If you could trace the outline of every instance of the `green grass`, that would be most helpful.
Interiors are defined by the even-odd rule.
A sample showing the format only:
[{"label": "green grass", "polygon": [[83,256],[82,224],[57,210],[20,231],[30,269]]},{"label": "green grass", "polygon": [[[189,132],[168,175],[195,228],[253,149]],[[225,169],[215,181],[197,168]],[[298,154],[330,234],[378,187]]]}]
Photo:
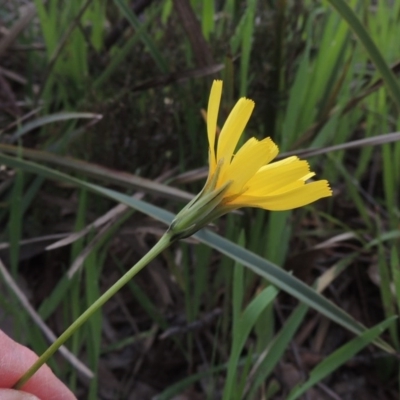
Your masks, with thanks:
[{"label": "green grass", "polygon": [[[400,4],[340,0],[292,2],[184,1],[200,22],[188,29],[172,0],[154,2],[138,15],[129,2],[92,0],[64,2],[57,0],[45,4],[36,0],[37,15],[19,35],[3,67],[27,79],[23,86],[5,74],[14,97],[26,101],[19,115],[7,109],[0,116],[0,163],[8,168],[0,184],[1,242],[9,244],[0,257],[16,282],[32,279],[28,296],[43,320],[59,335],[158,239],[175,213],[201,188],[204,175],[196,169],[207,163],[206,129],[200,111],[206,108],[212,78],[224,79],[224,94],[220,112],[221,124],[240,95],[255,99],[256,107],[245,136],[272,137],[282,152],[342,145],[357,139],[377,137],[399,130],[400,84],[395,50],[400,32]],[[87,384],[82,382],[76,368],[54,357],[49,365],[81,398],[96,399],[109,389],[120,399],[135,390],[132,381],[160,381],[156,391],[160,400],[191,390],[203,392],[205,398],[246,399],[298,398],[312,386],[319,391],[321,382],[334,386],[336,371],[345,371],[346,363],[372,342],[369,352],[398,351],[399,278],[399,226],[400,142],[328,152],[309,159],[318,176],[330,180],[335,197],[296,211],[271,213],[246,209],[215,222],[216,227],[198,233],[191,242],[178,244],[164,252],[69,340],[66,346],[96,374]],[[293,355],[297,335],[318,313],[333,321],[345,338],[333,349],[323,346],[325,361],[305,371]],[[32,317],[9,286],[9,295],[0,295],[0,308],[14,320],[15,337],[40,353],[46,349],[46,340],[39,327],[28,331]],[[68,238],[46,251],[43,244],[31,256],[22,241],[64,231]],[[398,362],[389,357],[382,359],[382,385],[391,380],[393,390],[398,390]],[[283,383],[279,364],[289,363],[305,375],[304,382],[288,388]],[[0,13],[10,30],[17,17],[17,8],[0,5]],[[99,367],[107,369],[118,384],[110,387],[100,378]],[[188,183],[167,185],[182,173],[194,170]],[[119,360],[136,351],[125,366],[113,368],[109,360]],[[43,50],[18,51],[18,46],[43,45]],[[304,346],[311,350],[320,321]],[[160,339],[170,328],[182,332]],[[127,209],[113,210],[118,202],[126,205]],[[320,248],[320,244],[332,238],[337,240]],[[21,117],[40,107],[26,120]],[[68,276],[71,265],[77,272]],[[160,379],[168,373],[168,383]]]}]

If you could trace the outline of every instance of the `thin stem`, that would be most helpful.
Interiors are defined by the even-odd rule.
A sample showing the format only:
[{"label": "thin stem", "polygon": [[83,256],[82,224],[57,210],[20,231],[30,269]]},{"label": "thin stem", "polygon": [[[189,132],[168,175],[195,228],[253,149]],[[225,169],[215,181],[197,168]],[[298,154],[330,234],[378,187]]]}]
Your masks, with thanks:
[{"label": "thin stem", "polygon": [[98,310],[118,291],[140,271],[144,267],[162,251],[168,247],[172,242],[170,234],[168,232],[161,237],[161,238],[147,254],[146,254],[124,275],[101,296],[82,314],[67,328],[64,332],[41,356],[29,369],[16,383],[13,388],[16,389],[20,389],[59,348],[63,344],[70,338],[72,334]]}]

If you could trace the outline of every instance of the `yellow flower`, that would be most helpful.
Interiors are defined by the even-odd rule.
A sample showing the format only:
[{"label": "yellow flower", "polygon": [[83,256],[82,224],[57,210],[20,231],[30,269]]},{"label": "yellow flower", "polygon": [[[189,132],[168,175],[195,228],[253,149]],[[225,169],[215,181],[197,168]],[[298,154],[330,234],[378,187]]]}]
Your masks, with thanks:
[{"label": "yellow flower", "polygon": [[242,98],[238,101],[229,115],[218,137],[217,136],[217,120],[222,91],[222,81],[213,81],[208,105],[207,120],[207,127],[209,146],[209,172],[207,181],[203,189],[176,217],[170,226],[170,230],[176,239],[189,236],[216,218],[234,209],[245,207],[257,207],[269,210],[287,210],[303,206],[313,202],[321,198],[331,196],[332,192],[327,181],[323,180],[306,183],[315,174],[310,171],[309,164],[295,156],[271,163],[278,153],[278,146],[269,138],[259,141],[252,137],[240,148],[235,152],[239,140],[254,108],[254,101]]},{"label": "yellow flower", "polygon": [[221,204],[229,208],[250,207],[257,207],[269,210],[287,210],[303,206],[313,202],[321,198],[331,196],[332,192],[327,181],[323,180],[307,183],[305,182],[316,174],[310,171],[309,164],[295,156],[271,163],[278,153],[278,146],[269,138],[260,141],[251,137],[235,154],[235,149],[254,108],[254,101],[242,97],[236,104],[227,119],[218,137],[216,137],[218,113],[222,91],[222,81],[214,81],[212,87],[208,105],[207,124],[208,138],[210,149],[209,158],[210,169],[209,169],[208,183],[217,172],[219,177],[213,190],[220,188],[230,181],[231,183],[225,192]]}]

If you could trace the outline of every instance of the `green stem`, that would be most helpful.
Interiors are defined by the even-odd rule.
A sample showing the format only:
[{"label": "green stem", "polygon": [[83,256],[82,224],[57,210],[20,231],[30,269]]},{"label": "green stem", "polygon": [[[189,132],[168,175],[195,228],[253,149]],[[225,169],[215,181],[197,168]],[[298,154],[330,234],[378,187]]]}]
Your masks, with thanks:
[{"label": "green stem", "polygon": [[161,252],[169,246],[172,242],[170,233],[166,232],[161,238],[147,254],[146,254],[124,275],[112,286],[90,306],[87,310],[76,319],[64,332],[41,356],[29,369],[16,383],[13,388],[16,389],[21,389],[22,387],[53,354],[70,338],[72,334],[98,310],[118,291],[129,281],[143,268]]}]

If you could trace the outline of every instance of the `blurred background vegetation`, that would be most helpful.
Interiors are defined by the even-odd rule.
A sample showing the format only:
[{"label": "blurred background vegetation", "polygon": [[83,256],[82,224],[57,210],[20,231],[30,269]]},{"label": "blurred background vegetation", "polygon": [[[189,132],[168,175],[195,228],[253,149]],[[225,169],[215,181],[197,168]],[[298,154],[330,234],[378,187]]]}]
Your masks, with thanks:
[{"label": "blurred background vegetation", "polygon": [[[329,179],[335,196],[290,213],[245,209],[221,219],[210,229],[229,240],[224,255],[211,249],[219,244],[194,238],[166,250],[71,338],[64,350],[50,361],[50,365],[80,399],[233,399],[395,399],[399,393],[399,361],[390,352],[399,350],[398,324],[389,318],[398,315],[400,306],[399,225],[400,144],[399,140],[400,1],[318,0],[134,0],[4,0],[0,9],[0,328],[39,353],[156,242],[167,226],[109,196],[93,193],[91,182],[176,213],[202,186],[207,170],[207,138],[201,110],[206,108],[212,79],[224,79],[224,93],[220,124],[241,95],[255,100],[257,106],[244,136],[273,137],[283,155],[295,153],[308,159],[320,178]],[[275,287],[239,262],[233,253],[243,246],[284,271]],[[302,288],[286,290],[295,276],[324,295],[303,303]],[[358,321],[370,329],[355,335],[345,328]],[[347,313],[324,311],[326,297]],[[388,326],[379,343],[375,339]]]}]

